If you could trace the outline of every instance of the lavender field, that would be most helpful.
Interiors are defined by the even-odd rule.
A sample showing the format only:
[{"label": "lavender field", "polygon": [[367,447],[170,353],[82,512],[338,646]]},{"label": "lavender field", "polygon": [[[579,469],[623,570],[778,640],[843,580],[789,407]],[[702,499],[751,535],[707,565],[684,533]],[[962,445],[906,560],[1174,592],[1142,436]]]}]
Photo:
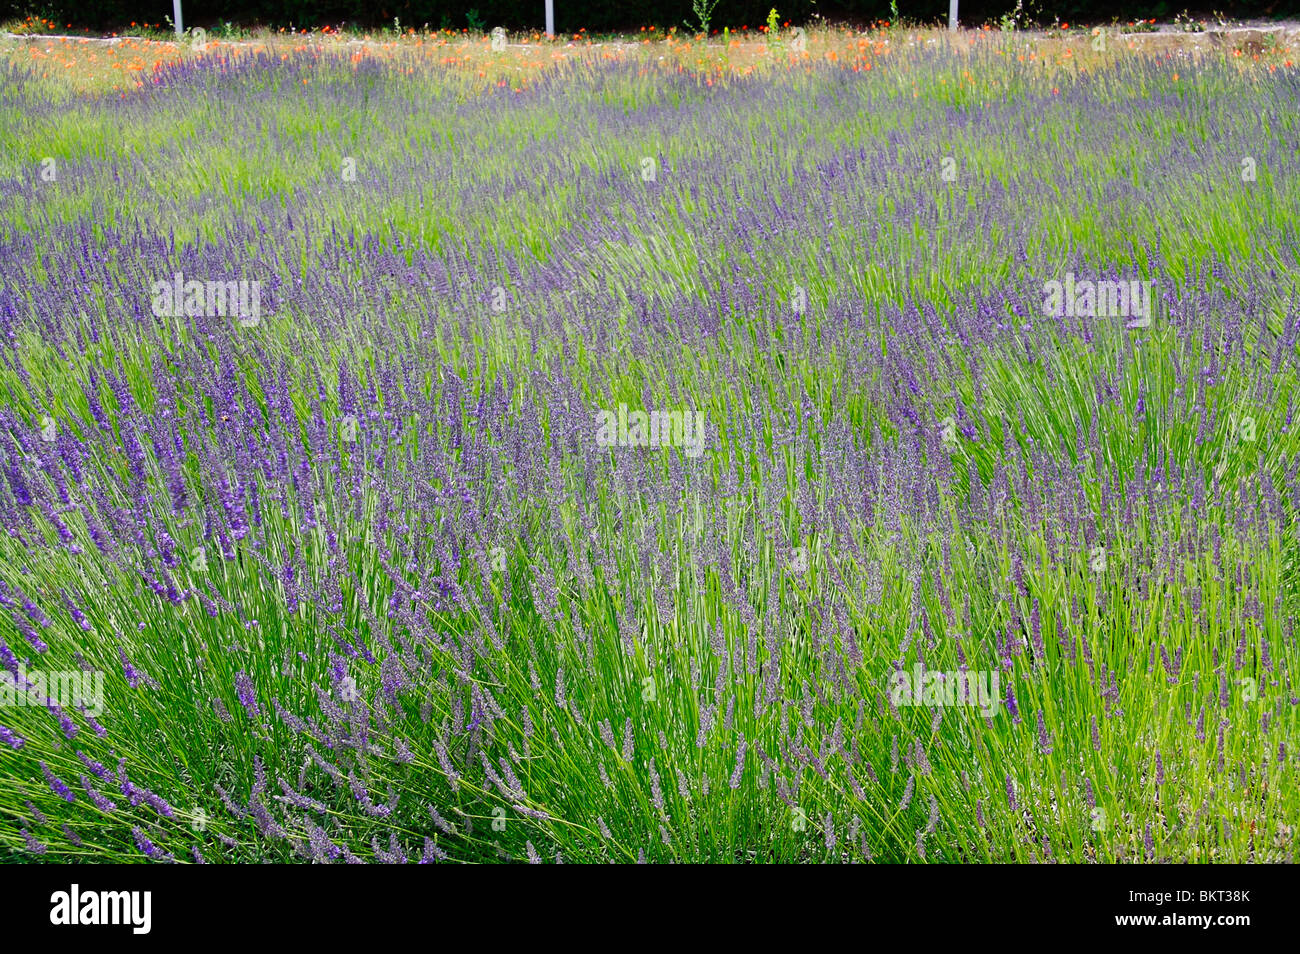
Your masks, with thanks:
[{"label": "lavender field", "polygon": [[0,860],[32,862],[1294,862],[1300,853],[1298,588],[1300,300],[1300,74],[1217,59],[1131,53],[1053,68],[997,46],[895,45],[887,64],[853,70],[823,57],[717,76],[646,57],[559,63],[518,90],[397,53],[380,61],[314,48],[186,59],[125,93],[57,95],[26,66],[0,65]]}]

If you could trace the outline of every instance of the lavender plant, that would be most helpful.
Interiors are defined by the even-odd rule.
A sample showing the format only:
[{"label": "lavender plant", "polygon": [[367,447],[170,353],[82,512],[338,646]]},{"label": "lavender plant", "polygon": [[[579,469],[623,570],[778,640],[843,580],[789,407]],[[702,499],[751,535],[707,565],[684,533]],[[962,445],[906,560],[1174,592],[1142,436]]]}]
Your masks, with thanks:
[{"label": "lavender plant", "polygon": [[[1297,374],[1295,77],[1131,55],[1093,71],[1054,73],[995,54],[916,47],[889,69],[854,74],[826,64],[718,81],[649,63],[559,65],[523,95],[395,60],[359,63],[321,51],[186,60],[128,96],[52,104],[23,71],[7,68],[0,129],[0,522],[0,854],[18,860],[418,862],[469,861],[1296,861],[1297,786]],[[1107,309],[1132,282],[1152,283],[1147,315]],[[219,286],[258,282],[257,321]],[[1044,305],[1050,281],[1073,292],[1059,315]],[[58,160],[57,182],[41,179],[42,157]]]}]

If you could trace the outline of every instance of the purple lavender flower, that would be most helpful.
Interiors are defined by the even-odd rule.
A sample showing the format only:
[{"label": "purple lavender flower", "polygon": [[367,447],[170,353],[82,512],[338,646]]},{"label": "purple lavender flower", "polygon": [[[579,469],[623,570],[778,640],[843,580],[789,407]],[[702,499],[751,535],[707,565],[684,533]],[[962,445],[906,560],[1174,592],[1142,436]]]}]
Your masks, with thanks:
[{"label": "purple lavender flower", "polygon": [[119,784],[119,790],[133,807],[138,807],[144,799],[144,793],[132,784],[126,772],[126,758],[120,758],[117,770],[117,777]]},{"label": "purple lavender flower", "polygon": [[424,843],[420,864],[427,864],[445,860],[448,858],[447,854],[441,849],[430,839],[426,837]]},{"label": "purple lavender flower", "polygon": [[44,775],[49,786],[53,792],[68,802],[75,802],[75,796],[62,780],[53,774],[44,761],[39,761],[39,765]]},{"label": "purple lavender flower", "polygon": [[28,599],[24,599],[23,604],[23,609],[31,620],[43,628],[49,627],[52,621],[49,618],[35,603]]},{"label": "purple lavender flower", "polygon": [[742,735],[737,752],[736,760],[733,772],[730,779],[730,789],[735,790],[740,788],[745,762],[745,758],[748,744]]},{"label": "purple lavender flower", "polygon": [[27,849],[27,852],[40,855],[45,854],[47,850],[47,846],[37,840],[24,828],[20,831]]},{"label": "purple lavender flower", "polygon": [[440,815],[436,808],[429,806],[429,811],[432,819],[436,827],[445,834],[449,835],[453,835],[457,832],[455,826]]},{"label": "purple lavender flower", "polygon": [[119,656],[125,678],[131,688],[137,688],[142,684],[148,685],[154,688],[158,688],[158,683],[149,676],[137,669],[127,656],[124,649],[119,646]]},{"label": "purple lavender flower", "polygon": [[1031,629],[1035,659],[1040,665],[1045,659],[1045,648],[1042,636],[1042,626],[1039,602],[1035,597],[1031,611]]},{"label": "purple lavender flower", "polygon": [[560,667],[557,672],[555,686],[555,705],[560,709],[566,709],[565,674],[564,668]]},{"label": "purple lavender flower", "polygon": [[80,780],[92,804],[101,811],[108,813],[114,812],[117,808],[116,804],[107,799],[94,789],[90,780],[86,775],[81,775]]},{"label": "purple lavender flower", "polygon": [[171,857],[170,855],[155,845],[138,826],[133,826],[132,833],[136,844],[139,850],[148,857],[152,859],[159,860],[167,859]]},{"label": "purple lavender flower", "polygon": [[108,734],[107,728],[98,723],[82,706],[80,711],[83,718],[94,734],[100,738],[106,738]]},{"label": "purple lavender flower", "polygon": [[622,753],[622,758],[628,762],[632,762],[634,751],[634,741],[632,720],[629,716],[625,721]]},{"label": "purple lavender flower", "polygon": [[906,810],[910,804],[914,792],[915,784],[915,775],[909,775],[903,796],[900,802],[898,809],[900,812]]},{"label": "purple lavender flower", "polygon": [[256,701],[255,688],[251,678],[245,671],[241,670],[235,675],[235,686],[238,698],[250,719],[260,718],[260,709]]},{"label": "purple lavender flower", "polygon": [[18,630],[37,653],[43,654],[47,652],[49,647],[41,638],[31,626],[16,613],[12,613],[11,619]]},{"label": "purple lavender flower", "polygon": [[51,703],[47,703],[47,708],[56,718],[64,735],[67,740],[72,740],[79,730],[75,723],[58,706]]},{"label": "purple lavender flower", "polygon": [[170,805],[163,799],[157,795],[146,790],[143,794],[144,800],[148,804],[160,815],[167,818],[175,818],[174,812]]}]

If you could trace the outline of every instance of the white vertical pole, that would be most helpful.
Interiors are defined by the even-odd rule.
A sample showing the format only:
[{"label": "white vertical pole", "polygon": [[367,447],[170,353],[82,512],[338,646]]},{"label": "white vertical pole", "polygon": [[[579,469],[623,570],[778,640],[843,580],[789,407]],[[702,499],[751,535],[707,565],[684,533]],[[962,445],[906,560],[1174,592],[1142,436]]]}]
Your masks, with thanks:
[{"label": "white vertical pole", "polygon": [[178,36],[183,34],[184,30],[183,26],[182,5],[181,0],[173,0],[173,6],[174,14],[173,18],[175,31]]},{"label": "white vertical pole", "polygon": [[554,0],[545,0],[545,32],[549,37],[554,38],[555,33],[554,22]]},{"label": "white vertical pole", "polygon": [[949,0],[949,6],[948,27],[951,32],[957,30],[958,22],[958,0]]}]

